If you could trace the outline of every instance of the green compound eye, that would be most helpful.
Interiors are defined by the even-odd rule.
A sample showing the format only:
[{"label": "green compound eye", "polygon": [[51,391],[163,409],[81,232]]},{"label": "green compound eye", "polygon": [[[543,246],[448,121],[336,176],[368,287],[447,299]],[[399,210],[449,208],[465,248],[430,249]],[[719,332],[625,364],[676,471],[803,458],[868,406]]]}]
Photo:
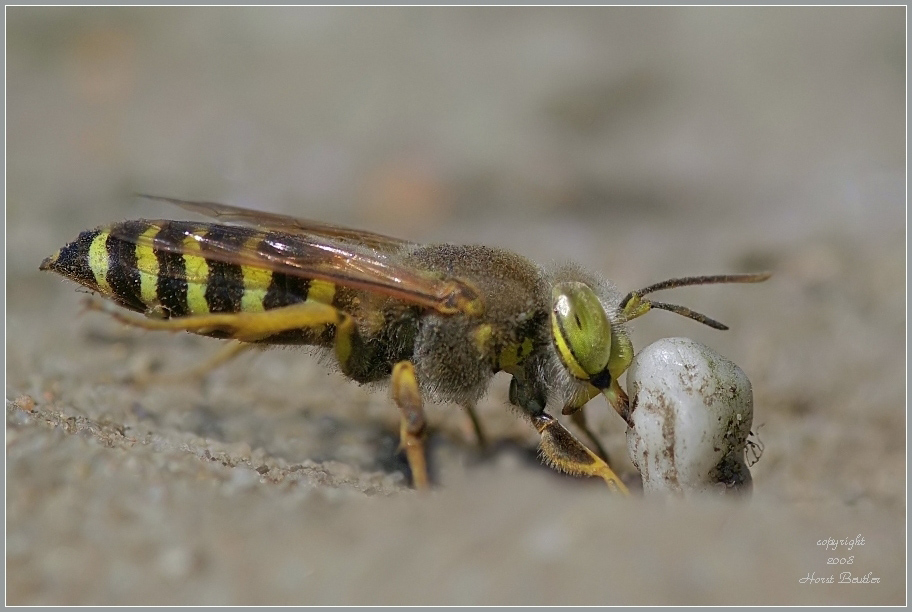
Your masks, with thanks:
[{"label": "green compound eye", "polygon": [[561,359],[573,376],[581,380],[588,380],[598,387],[601,378],[607,374],[607,368],[611,354],[611,325],[602,305],[590,287],[581,282],[566,282],[555,285],[552,291],[552,336]]}]

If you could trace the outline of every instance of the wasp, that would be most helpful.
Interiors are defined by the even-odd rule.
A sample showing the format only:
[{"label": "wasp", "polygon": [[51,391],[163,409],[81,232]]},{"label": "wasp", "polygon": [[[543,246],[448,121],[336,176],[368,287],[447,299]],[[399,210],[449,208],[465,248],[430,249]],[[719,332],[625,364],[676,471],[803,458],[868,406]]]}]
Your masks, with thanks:
[{"label": "wasp", "polygon": [[[634,358],[626,324],[653,309],[669,310],[721,330],[725,325],[682,306],[654,301],[645,296],[662,289],[716,283],[752,283],[766,280],[770,274],[739,274],[675,278],[622,295],[611,282],[572,263],[544,268],[515,253],[487,246],[440,244],[423,245],[383,235],[222,204],[142,196],[176,205],[215,221],[130,220],[86,231],[41,264],[40,269],[55,271],[123,307],[110,312],[120,321],[143,329],[180,331],[241,342],[236,346],[276,345],[311,345],[333,354],[339,371],[359,384],[390,380],[392,398],[401,415],[400,438],[416,489],[427,488],[424,400],[455,403],[466,409],[480,441],[484,437],[474,408],[497,372],[510,374],[509,400],[539,433],[542,459],[553,468],[573,475],[601,477],[612,490],[626,494],[628,489],[607,463],[607,455],[586,423],[582,407],[601,394],[626,421],[630,402],[617,381]],[[545,409],[550,405],[561,407],[592,445],[591,451]],[[128,315],[123,309],[146,315]]]}]

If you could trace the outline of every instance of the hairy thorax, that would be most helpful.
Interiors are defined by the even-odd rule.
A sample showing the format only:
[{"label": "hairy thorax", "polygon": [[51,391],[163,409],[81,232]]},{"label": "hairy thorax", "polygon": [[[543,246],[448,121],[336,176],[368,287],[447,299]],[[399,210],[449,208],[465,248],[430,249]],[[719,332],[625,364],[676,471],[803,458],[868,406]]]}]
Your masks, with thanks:
[{"label": "hairy thorax", "polygon": [[510,252],[483,246],[430,245],[416,250],[408,256],[423,267],[472,282],[484,298],[485,310],[481,316],[427,314],[421,317],[415,343],[414,363],[423,390],[434,400],[465,404],[477,401],[484,393],[492,376],[499,370],[515,367],[547,342],[548,287],[543,271],[529,260]]}]

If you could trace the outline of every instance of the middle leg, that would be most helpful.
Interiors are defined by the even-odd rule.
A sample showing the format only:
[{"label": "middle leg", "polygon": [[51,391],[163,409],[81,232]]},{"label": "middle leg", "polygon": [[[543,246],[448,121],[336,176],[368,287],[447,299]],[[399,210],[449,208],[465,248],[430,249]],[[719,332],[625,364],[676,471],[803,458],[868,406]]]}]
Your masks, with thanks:
[{"label": "middle leg", "polygon": [[462,405],[466,412],[473,430],[477,444],[483,449],[487,447],[487,439],[485,435],[479,418],[474,403],[467,403]]},{"label": "middle leg", "polygon": [[420,392],[413,364],[408,361],[401,361],[394,366],[392,374],[392,392],[393,398],[401,413],[400,438],[400,447],[405,451],[416,489],[425,490],[429,487],[424,442],[426,430],[426,424]]}]

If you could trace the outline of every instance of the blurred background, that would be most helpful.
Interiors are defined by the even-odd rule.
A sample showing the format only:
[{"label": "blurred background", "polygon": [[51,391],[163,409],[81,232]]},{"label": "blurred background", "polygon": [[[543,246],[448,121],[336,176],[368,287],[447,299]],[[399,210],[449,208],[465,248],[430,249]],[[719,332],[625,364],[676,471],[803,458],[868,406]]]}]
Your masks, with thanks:
[{"label": "blurred background", "polygon": [[[541,603],[902,603],[905,589],[904,249],[905,245],[905,8],[7,8],[7,13],[7,571],[9,603]],[[741,508],[614,501],[598,484],[553,475],[535,459],[536,433],[506,409],[506,380],[498,379],[480,409],[495,446],[486,454],[474,449],[458,408],[429,408],[436,491],[428,500],[411,494],[397,450],[397,416],[385,393],[350,384],[299,352],[277,351],[241,358],[201,384],[139,390],[123,381],[142,369],[182,370],[213,354],[213,341],[126,331],[102,316],[78,316],[81,297],[72,286],[37,271],[38,263],[84,229],[131,217],[180,217],[182,212],[133,198],[137,192],[216,201],[360,227],[424,242],[482,243],[512,249],[543,263],[570,258],[612,279],[625,291],[674,276],[764,270],[775,272],[766,285],[684,288],[668,299],[718,318],[733,328],[720,333],[664,312],[642,318],[634,326],[635,347],[682,334],[710,344],[743,367],[754,383],[756,427],[767,451],[753,470],[755,499]],[[882,584],[808,587],[797,581],[807,573],[830,574],[818,538],[871,534],[854,571],[883,575]],[[600,403],[589,417],[621,473],[637,478],[625,454],[624,425]]]}]

